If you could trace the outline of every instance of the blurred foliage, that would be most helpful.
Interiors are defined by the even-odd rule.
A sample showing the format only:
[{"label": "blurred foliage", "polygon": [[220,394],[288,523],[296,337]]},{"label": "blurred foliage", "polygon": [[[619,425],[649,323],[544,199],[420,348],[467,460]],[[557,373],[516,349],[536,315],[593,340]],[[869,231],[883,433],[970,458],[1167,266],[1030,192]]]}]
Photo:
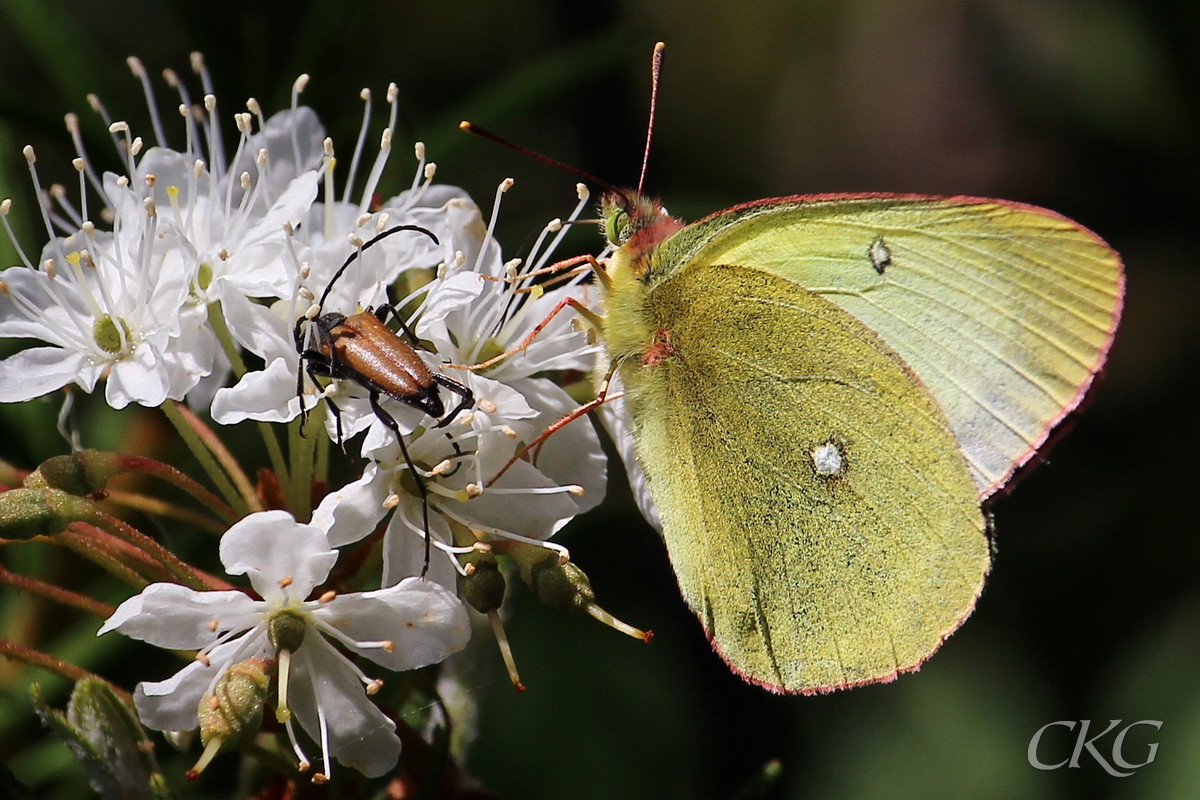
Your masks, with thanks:
[{"label": "blurred foliage", "polygon": [[[75,181],[61,115],[71,109],[83,115],[89,150],[102,161],[112,149],[84,99],[89,90],[145,131],[145,101],[122,59],[137,53],[151,70],[186,70],[189,50],[205,52],[226,115],[252,94],[270,111],[284,107],[295,75],[313,75],[303,101],[315,107],[337,142],[353,142],[361,116],[358,88],[398,82],[403,110],[397,141],[426,140],[442,181],[464,185],[484,206],[505,175],[518,179],[505,203],[499,237],[515,255],[543,220],[569,209],[575,180],[537,162],[459,133],[454,124],[465,117],[613,182],[632,183],[640,163],[652,42],[668,44],[648,185],[685,219],[757,197],[803,192],[904,191],[1000,196],[1054,208],[1103,234],[1127,259],[1129,290],[1125,319],[1108,369],[1072,430],[1013,495],[994,503],[999,549],[993,574],[973,618],[922,671],[891,684],[813,698],[772,696],[739,681],[715,658],[679,597],[661,544],[641,522],[614,467],[610,502],[561,535],[610,611],[658,634],[650,648],[515,598],[510,628],[528,692],[514,697],[489,647],[475,648],[479,735],[467,766],[489,790],[510,798],[732,797],[777,758],[783,767],[771,797],[1179,798],[1200,792],[1199,541],[1191,525],[1200,436],[1194,393],[1200,366],[1200,275],[1195,260],[1200,6],[1186,0],[805,0],[793,3],[732,3],[710,0],[464,3],[295,1],[289,3],[0,0],[0,197],[14,197],[13,220],[27,249],[41,242],[20,146],[35,144],[44,181]],[[87,792],[84,772],[37,726],[26,687],[37,679],[51,704],[64,704],[68,685],[0,661],[0,747],[13,777],[45,798],[76,798]],[[9,590],[0,590],[3,638],[33,643],[127,684],[170,674],[171,661],[127,642],[91,639],[96,625]],[[1128,778],[1112,778],[1085,756],[1074,769],[1035,771],[1025,757],[1032,733],[1050,721],[1162,720],[1157,759]],[[157,418],[80,403],[86,444],[162,455],[179,450]],[[57,400],[0,409],[0,456],[26,469],[66,447],[52,432]],[[46,577],[79,568],[51,552],[7,548],[4,563]],[[180,792],[186,797],[227,797],[238,779],[216,773]],[[160,746],[164,772],[176,785],[187,763]],[[395,160],[384,194],[411,179],[407,161]],[[595,249],[589,231],[566,250]],[[18,263],[4,241],[1,263]]]}]

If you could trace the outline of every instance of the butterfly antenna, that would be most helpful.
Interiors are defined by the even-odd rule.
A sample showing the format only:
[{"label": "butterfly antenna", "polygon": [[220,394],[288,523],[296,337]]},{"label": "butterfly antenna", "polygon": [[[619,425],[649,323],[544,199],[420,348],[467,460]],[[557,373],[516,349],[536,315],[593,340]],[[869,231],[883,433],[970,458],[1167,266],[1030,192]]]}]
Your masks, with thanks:
[{"label": "butterfly antenna", "polygon": [[460,129],[497,143],[517,152],[531,157],[549,165],[568,172],[612,192],[620,193],[619,189],[613,185],[579,168],[569,165],[517,144],[483,127],[467,121],[462,121],[459,125]]},{"label": "butterfly antenna", "polygon": [[662,42],[658,42],[655,46],[652,57],[652,80],[648,127],[646,137],[640,176],[637,185],[637,194],[641,195],[643,193],[652,138],[655,123],[658,93],[663,57],[666,45]]}]

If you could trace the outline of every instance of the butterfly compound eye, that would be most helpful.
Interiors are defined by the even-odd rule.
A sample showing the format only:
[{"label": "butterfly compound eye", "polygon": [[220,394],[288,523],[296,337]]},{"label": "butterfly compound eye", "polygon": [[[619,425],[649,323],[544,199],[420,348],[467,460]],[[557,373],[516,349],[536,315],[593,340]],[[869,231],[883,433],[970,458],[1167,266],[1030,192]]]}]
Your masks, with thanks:
[{"label": "butterfly compound eye", "polygon": [[621,247],[630,237],[630,216],[625,210],[619,207],[614,207],[609,212],[605,220],[605,236],[608,242],[615,247]]}]

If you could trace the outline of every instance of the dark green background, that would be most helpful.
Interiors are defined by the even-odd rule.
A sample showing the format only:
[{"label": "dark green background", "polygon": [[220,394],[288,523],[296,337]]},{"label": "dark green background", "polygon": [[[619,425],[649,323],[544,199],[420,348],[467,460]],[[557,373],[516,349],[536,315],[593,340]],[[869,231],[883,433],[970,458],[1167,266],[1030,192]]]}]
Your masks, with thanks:
[{"label": "dark green background", "polygon": [[[509,798],[732,797],[771,758],[783,762],[777,797],[1180,798],[1200,792],[1200,544],[1193,510],[1200,436],[1195,403],[1200,351],[1197,226],[1200,6],[1190,0],[1144,3],[1137,0],[860,0],[782,3],[682,2],[277,3],[83,2],[0,2],[0,195],[17,199],[16,223],[29,226],[30,195],[19,146],[35,143],[44,180],[74,181],[62,113],[74,109],[89,123],[91,152],[111,153],[83,98],[91,90],[147,132],[140,90],[124,68],[124,56],[138,53],[154,75],[166,65],[184,73],[190,49],[206,52],[226,116],[253,94],[270,110],[282,108],[295,75],[312,73],[306,98],[344,149],[358,132],[360,86],[401,85],[402,118],[387,190],[409,182],[408,142],[424,139],[444,181],[465,186],[485,206],[499,178],[517,178],[504,209],[500,240],[514,253],[541,221],[570,208],[572,178],[456,131],[464,116],[617,184],[636,181],[647,109],[649,52],[656,39],[669,44],[647,188],[685,219],[759,197],[811,192],[898,191],[996,196],[1052,207],[1104,235],[1126,258],[1129,290],[1125,318],[1107,370],[1071,430],[1016,492],[993,503],[1000,553],[975,614],[924,669],[891,684],[813,698],[773,696],[742,683],[712,654],[678,596],[662,546],[632,508],[617,474],[606,507],[574,523],[561,537],[609,610],[658,634],[649,648],[599,626],[544,610],[518,592],[509,627],[529,692],[513,696],[488,646],[473,691],[482,703],[479,737],[467,766],[487,787]],[[1075,769],[1038,772],[1025,759],[1030,736],[1049,721],[1162,720],[1162,731],[1142,727],[1130,733],[1125,756],[1136,763],[1157,740],[1158,759],[1128,778],[1111,778],[1085,753]],[[30,674],[1,663],[0,739],[16,776],[65,797],[81,781],[57,746],[35,741],[24,689]],[[29,428],[53,417],[53,407],[0,408],[0,455],[28,468],[63,445],[32,437]],[[94,646],[90,620],[44,638],[45,646],[67,658]],[[121,418],[101,412],[90,425],[91,444],[137,448]],[[1065,760],[1075,740],[1059,727],[1044,743],[1044,760]],[[8,632],[26,624],[24,600],[0,592]],[[120,667],[97,652],[87,658],[115,676]],[[591,231],[564,252],[596,249]],[[25,246],[36,251],[41,238],[26,226]]]}]

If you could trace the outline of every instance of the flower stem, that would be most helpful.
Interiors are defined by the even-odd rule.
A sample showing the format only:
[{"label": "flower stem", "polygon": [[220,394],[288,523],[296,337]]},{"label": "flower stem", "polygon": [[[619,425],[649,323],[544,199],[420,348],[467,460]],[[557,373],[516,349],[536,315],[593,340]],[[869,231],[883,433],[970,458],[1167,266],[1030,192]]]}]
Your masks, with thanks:
[{"label": "flower stem", "polygon": [[204,573],[186,564],[158,542],[122,520],[97,510],[88,521],[71,523],[76,526],[91,526],[104,532],[148,555],[181,584],[197,590],[224,589],[233,588],[227,582]]},{"label": "flower stem", "polygon": [[176,401],[168,401],[160,406],[221,493],[241,517],[253,510],[260,510],[257,498],[247,477],[224,445],[187,407]]},{"label": "flower stem", "polygon": [[118,558],[107,548],[100,545],[95,536],[68,527],[67,529],[53,536],[50,540],[71,550],[105,570],[137,591],[151,583],[137,571]]},{"label": "flower stem", "polygon": [[[120,464],[123,469],[151,475],[167,482],[186,492],[203,505],[219,516],[227,525],[237,521],[241,517],[235,510],[189,476],[172,466],[155,460],[138,456],[122,455]],[[156,508],[155,513],[178,516],[186,511],[164,503],[162,508]],[[146,502],[154,499],[142,496]],[[110,496],[119,493],[110,491]]]},{"label": "flower stem", "polygon": [[[104,680],[98,676],[84,669],[57,659],[50,655],[7,640],[0,639],[0,655],[5,657],[41,668],[75,682],[89,678]],[[132,698],[129,693],[118,688],[110,685],[113,692],[120,697],[124,702],[132,704]]]},{"label": "flower stem", "polygon": [[223,316],[223,311],[218,301],[208,304],[208,318],[213,331],[221,346],[224,353],[229,361],[235,376],[240,379],[247,371],[239,349],[234,341]]},{"label": "flower stem", "polygon": [[[241,378],[247,370],[240,351],[229,330],[219,303],[211,303],[208,307],[208,315],[210,323],[236,377]],[[289,483],[285,459],[274,429],[270,424],[258,421],[257,425],[273,468],[280,481],[285,485]]]},{"label": "flower stem", "polygon": [[110,489],[106,491],[108,501],[124,507],[138,510],[148,514],[164,517],[187,523],[218,536],[226,530],[226,524],[212,519],[206,515],[144,494]]},{"label": "flower stem", "polygon": [[[311,518],[312,504],[311,499],[315,453],[320,441],[326,438],[323,431],[325,412],[325,405],[319,402],[308,415],[307,422],[302,424],[300,417],[288,424],[289,438],[290,473],[291,479],[287,485],[289,504],[296,519],[304,522]],[[307,434],[302,434],[302,427],[308,430]]]},{"label": "flower stem", "polygon": [[115,607],[95,600],[84,595],[32,578],[12,572],[0,565],[0,582],[30,593],[92,614],[102,618],[107,618],[115,611]]},{"label": "flower stem", "polygon": [[264,443],[270,461],[279,481],[285,485],[290,484],[289,471],[283,452],[276,434],[276,428],[266,422],[256,422],[257,426]]}]

